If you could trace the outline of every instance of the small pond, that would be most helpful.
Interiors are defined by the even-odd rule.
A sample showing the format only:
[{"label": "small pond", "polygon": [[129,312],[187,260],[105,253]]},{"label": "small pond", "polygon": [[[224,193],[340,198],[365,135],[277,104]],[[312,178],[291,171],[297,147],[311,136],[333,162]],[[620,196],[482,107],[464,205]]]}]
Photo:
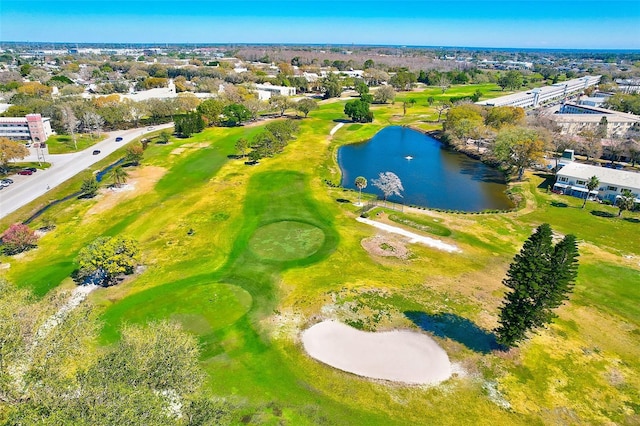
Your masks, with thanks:
[{"label": "small pond", "polygon": [[514,206],[504,192],[507,188],[503,175],[499,171],[463,154],[447,150],[438,140],[411,129],[392,125],[382,130],[368,141],[341,147],[338,152],[338,160],[342,173],[342,187],[356,189],[354,182],[359,175],[367,179],[368,185],[364,192],[382,196],[382,192],[373,186],[372,180],[378,177],[379,173],[390,171],[396,174],[401,180],[404,187],[403,198],[392,197],[388,200],[409,205],[464,211],[477,211],[499,209],[509,209]]}]

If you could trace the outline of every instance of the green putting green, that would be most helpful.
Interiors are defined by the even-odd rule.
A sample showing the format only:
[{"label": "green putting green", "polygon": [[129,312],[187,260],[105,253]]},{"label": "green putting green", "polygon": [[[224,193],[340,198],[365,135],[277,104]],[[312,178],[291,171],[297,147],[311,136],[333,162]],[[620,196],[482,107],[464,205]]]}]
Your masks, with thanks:
[{"label": "green putting green", "polygon": [[[203,336],[234,323],[248,311],[252,304],[252,297],[248,292],[237,286],[218,283],[197,285],[183,285],[179,289],[173,285],[161,286],[144,291],[127,298],[107,311],[105,318],[107,325],[111,324],[128,323],[143,324],[151,320],[171,319],[179,321],[185,329],[196,334]],[[116,330],[112,328],[106,330],[105,337],[109,340],[115,337]]]},{"label": "green putting green", "polygon": [[296,221],[281,221],[266,225],[256,230],[250,241],[249,245],[251,249],[256,255],[265,260],[280,261],[287,261],[305,258],[313,254],[323,245],[325,238],[324,232],[319,228],[313,225]]}]

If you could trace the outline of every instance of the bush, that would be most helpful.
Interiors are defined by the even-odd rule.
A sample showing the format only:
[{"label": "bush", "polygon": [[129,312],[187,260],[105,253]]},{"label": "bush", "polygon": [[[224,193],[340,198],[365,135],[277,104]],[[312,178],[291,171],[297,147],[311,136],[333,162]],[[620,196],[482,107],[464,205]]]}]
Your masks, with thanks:
[{"label": "bush", "polygon": [[88,198],[92,198],[96,195],[99,188],[99,184],[97,181],[95,176],[91,176],[91,177],[84,179],[81,187],[81,191],[84,197]]},{"label": "bush", "polygon": [[144,148],[142,144],[135,144],[127,147],[126,151],[125,160],[128,163],[134,165],[138,165],[142,159],[144,154]]},{"label": "bush", "polygon": [[35,247],[38,238],[35,234],[28,226],[20,223],[17,223],[10,226],[1,236],[2,244],[2,248],[5,254],[12,255],[20,253]]}]

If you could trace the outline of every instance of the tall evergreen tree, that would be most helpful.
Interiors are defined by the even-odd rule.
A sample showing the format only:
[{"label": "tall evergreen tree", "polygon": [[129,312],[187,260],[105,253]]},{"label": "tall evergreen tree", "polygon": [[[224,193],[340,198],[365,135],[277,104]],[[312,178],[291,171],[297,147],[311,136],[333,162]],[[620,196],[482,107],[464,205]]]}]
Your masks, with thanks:
[{"label": "tall evergreen tree", "polygon": [[506,295],[504,304],[500,313],[499,326],[496,331],[498,335],[498,342],[506,346],[512,346],[525,337],[526,332],[536,324],[536,301],[544,285],[545,277],[548,273],[550,256],[552,249],[552,237],[551,228],[547,223],[538,227],[534,233],[525,243],[519,254],[516,255],[507,273],[507,278],[503,279],[503,284],[512,290]]},{"label": "tall evergreen tree", "polygon": [[567,235],[554,247],[553,254],[550,260],[549,274],[538,304],[541,308],[539,315],[539,321],[536,326],[541,327],[548,323],[557,316],[552,310],[561,306],[573,289],[578,269],[578,249],[575,235]]},{"label": "tall evergreen tree", "polygon": [[498,342],[506,346],[515,346],[526,337],[528,331],[549,323],[556,315],[551,311],[560,306],[572,290],[577,273],[577,264],[578,250],[575,236],[568,235],[554,247],[552,240],[552,230],[548,224],[541,224],[525,243],[520,253],[515,256],[503,284],[512,290],[506,294],[499,316],[499,325],[496,331]]}]

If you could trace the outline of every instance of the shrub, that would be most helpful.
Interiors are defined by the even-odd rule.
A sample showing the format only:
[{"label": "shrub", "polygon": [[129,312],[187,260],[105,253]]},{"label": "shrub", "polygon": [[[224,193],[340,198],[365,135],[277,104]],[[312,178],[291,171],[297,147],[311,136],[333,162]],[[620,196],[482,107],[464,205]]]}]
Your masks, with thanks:
[{"label": "shrub", "polygon": [[133,165],[139,165],[140,161],[141,161],[144,154],[144,148],[142,144],[136,144],[128,146],[126,150],[125,161]]},{"label": "shrub", "polygon": [[27,226],[20,223],[12,224],[1,236],[3,250],[6,254],[11,255],[20,253],[35,247],[38,238],[32,230]]},{"label": "shrub", "polygon": [[86,198],[92,198],[96,195],[99,188],[99,184],[97,181],[95,176],[91,176],[91,177],[84,179],[81,187],[81,191]]}]

